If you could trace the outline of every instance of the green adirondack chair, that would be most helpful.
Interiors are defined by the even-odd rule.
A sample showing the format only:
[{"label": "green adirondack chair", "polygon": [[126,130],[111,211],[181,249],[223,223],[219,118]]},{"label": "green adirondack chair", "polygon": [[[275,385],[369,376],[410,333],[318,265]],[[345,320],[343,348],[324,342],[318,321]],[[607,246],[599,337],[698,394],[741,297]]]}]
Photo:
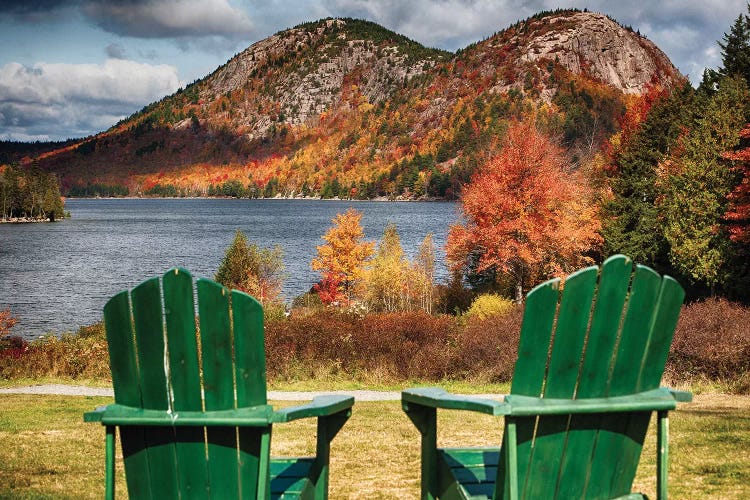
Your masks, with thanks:
[{"label": "green adirondack chair", "polygon": [[[528,294],[510,394],[500,401],[451,395],[438,388],[409,389],[402,392],[402,407],[421,433],[421,498],[599,499],[643,497],[630,492],[652,412],[657,412],[657,490],[659,498],[667,497],[668,411],[674,409],[678,401],[691,401],[692,394],[659,387],[684,294],[679,284],[668,276],[661,277],[647,266],[633,266],[629,259],[619,254],[608,259],[601,268],[589,267],[570,275],[562,285],[558,278],[541,284]],[[436,442],[436,412],[438,408],[474,411],[504,417],[504,435],[501,448],[439,449]]]},{"label": "green adirondack chair", "polygon": [[[186,270],[174,268],[162,277],[147,280],[130,291],[124,291],[111,298],[104,308],[104,320],[109,348],[115,403],[83,415],[86,422],[99,422],[106,427],[106,498],[114,497],[115,428],[119,426],[128,492],[132,498],[312,498],[327,498],[330,442],[351,415],[353,397],[325,396],[316,398],[309,404],[275,411],[267,402],[263,317],[261,305],[243,292],[232,291],[210,280],[199,279],[196,285],[200,332],[196,336],[196,319],[192,277]],[[270,459],[271,425],[304,417],[318,417],[316,457]]]}]

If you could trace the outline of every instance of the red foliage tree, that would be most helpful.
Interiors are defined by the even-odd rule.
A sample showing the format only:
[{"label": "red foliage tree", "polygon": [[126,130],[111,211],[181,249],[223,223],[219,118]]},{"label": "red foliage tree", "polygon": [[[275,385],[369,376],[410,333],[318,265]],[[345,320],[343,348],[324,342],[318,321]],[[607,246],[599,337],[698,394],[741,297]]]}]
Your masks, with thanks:
[{"label": "red foliage tree", "polygon": [[602,242],[598,233],[599,223],[587,189],[576,172],[570,171],[563,150],[537,129],[535,124],[527,121],[511,123],[499,155],[480,168],[463,191],[461,202],[466,223],[452,226],[448,235],[447,252],[453,269],[462,268],[471,254],[479,257],[477,271],[492,269],[511,276],[515,284],[515,299],[520,302],[524,288],[533,277],[561,274],[586,261],[584,254]]},{"label": "red foliage tree", "polygon": [[740,133],[741,142],[738,149],[724,154],[725,158],[736,163],[735,168],[742,173],[742,180],[729,195],[730,205],[725,217],[729,224],[730,237],[734,242],[750,244],[750,123]]}]

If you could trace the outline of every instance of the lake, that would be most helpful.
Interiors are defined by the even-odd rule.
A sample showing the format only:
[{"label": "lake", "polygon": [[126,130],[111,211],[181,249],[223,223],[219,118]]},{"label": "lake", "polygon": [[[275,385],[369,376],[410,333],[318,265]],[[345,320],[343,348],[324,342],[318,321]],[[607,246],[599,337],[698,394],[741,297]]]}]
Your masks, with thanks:
[{"label": "lake", "polygon": [[426,234],[433,233],[437,253],[437,276],[442,281],[447,275],[444,258],[444,248],[448,227],[457,220],[457,204],[441,202],[376,202],[312,200],[152,199],[68,199],[65,205],[73,217],[57,223],[0,224],[0,310],[9,307],[19,322],[11,331],[28,339],[52,332],[57,334],[99,321],[104,303],[114,294],[175,266],[189,269],[194,277],[213,277],[237,229],[242,230],[251,242],[264,246],[279,244],[283,248],[286,277],[283,292],[288,301],[308,290],[320,277],[309,266],[333,217],[351,206],[363,213],[362,225],[367,240],[379,240],[387,223],[396,223],[405,252],[412,258]]}]

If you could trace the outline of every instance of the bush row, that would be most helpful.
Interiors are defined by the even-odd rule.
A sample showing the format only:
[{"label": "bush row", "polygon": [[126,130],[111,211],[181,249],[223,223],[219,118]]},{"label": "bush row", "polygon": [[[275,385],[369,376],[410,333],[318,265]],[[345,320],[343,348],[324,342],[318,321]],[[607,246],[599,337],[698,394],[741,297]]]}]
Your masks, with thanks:
[{"label": "bush row", "polygon": [[[522,313],[521,307],[512,307],[508,312],[483,318],[478,315],[459,317],[410,312],[357,315],[328,309],[307,314],[292,314],[289,318],[268,320],[266,330],[267,367],[269,380],[300,380],[332,374],[355,380],[378,378],[393,383],[409,380],[432,381],[455,379],[483,382],[503,382],[511,379],[517,349]],[[750,393],[750,309],[721,299],[711,299],[684,307],[675,335],[665,374],[671,384],[705,381],[722,382],[730,391]],[[13,338],[0,339],[0,378],[67,377],[85,379],[108,379],[109,375],[106,343],[102,326],[97,324],[60,337],[49,336],[29,343]]]}]

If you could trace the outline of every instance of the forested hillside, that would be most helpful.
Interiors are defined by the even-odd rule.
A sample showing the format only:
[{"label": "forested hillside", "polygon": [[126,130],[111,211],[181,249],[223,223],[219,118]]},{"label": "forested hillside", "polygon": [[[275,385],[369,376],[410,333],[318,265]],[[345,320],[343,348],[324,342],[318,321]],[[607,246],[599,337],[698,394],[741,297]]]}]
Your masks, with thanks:
[{"label": "forested hillside", "polygon": [[651,84],[667,89],[684,80],[665,55],[648,40],[601,14],[570,10],[541,13],[453,54],[430,49],[370,22],[348,19],[328,19],[291,28],[252,45],[210,75],[149,106],[100,135],[35,156],[41,168],[58,173],[66,193],[90,195],[119,194],[169,196],[198,195],[369,198],[455,198],[475,170],[494,153],[510,120],[533,117],[546,134],[560,139],[576,166],[588,163],[606,138],[616,132],[627,105]]}]

